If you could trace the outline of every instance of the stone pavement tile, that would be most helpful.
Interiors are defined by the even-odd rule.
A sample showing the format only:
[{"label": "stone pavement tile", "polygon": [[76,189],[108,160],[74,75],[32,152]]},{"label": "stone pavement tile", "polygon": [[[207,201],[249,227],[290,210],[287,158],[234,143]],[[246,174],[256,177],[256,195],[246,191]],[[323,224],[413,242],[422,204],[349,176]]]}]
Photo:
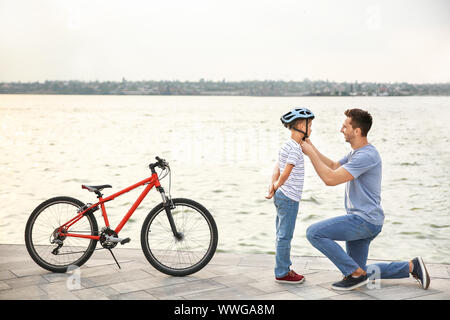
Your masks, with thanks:
[{"label": "stone pavement tile", "polygon": [[450,300],[450,279],[438,279],[434,278],[436,279],[431,279],[430,285],[428,290],[427,291],[431,289],[437,291],[434,293],[429,295],[412,298],[411,299],[435,300]]},{"label": "stone pavement tile", "polygon": [[188,300],[247,300],[252,297],[256,297],[264,294],[264,292],[248,285],[243,285],[221,288],[214,290],[210,290],[192,294],[182,295]]},{"label": "stone pavement tile", "polygon": [[114,300],[158,300],[153,296],[145,291],[133,291],[135,292],[131,292],[117,295],[113,295],[109,297],[109,299]]},{"label": "stone pavement tile", "polygon": [[76,296],[82,300],[109,300],[110,295],[111,296],[117,296],[119,293],[115,290],[112,288],[108,286],[101,286],[97,287],[78,290],[73,290],[72,293]]},{"label": "stone pavement tile", "polygon": [[0,255],[0,261],[2,261],[2,263],[7,263],[12,264],[10,263],[18,262],[27,263],[32,261],[30,256],[28,254],[26,255],[22,255],[18,256],[13,253],[6,255],[3,253],[1,254]]},{"label": "stone pavement tile", "polygon": [[45,284],[49,282],[44,278],[40,276],[27,276],[25,277],[16,278],[12,279],[4,280],[5,283],[12,288],[16,288],[27,287],[35,285]]},{"label": "stone pavement tile", "polygon": [[434,289],[436,290],[450,292],[450,279],[431,279],[429,289]]},{"label": "stone pavement tile", "polygon": [[81,283],[83,287],[88,288],[106,285],[110,285],[123,282],[127,282],[135,280],[151,279],[153,276],[144,271],[140,270],[131,270],[129,271],[119,272],[110,274],[93,276],[91,277],[87,277],[83,276],[83,272],[81,272]]},{"label": "stone pavement tile", "polygon": [[206,291],[216,290],[221,288],[225,288],[225,286],[213,280],[203,279],[205,280],[190,281],[178,284],[163,287],[153,288],[146,290],[149,293],[159,299],[173,299],[180,296],[185,296]]},{"label": "stone pavement tile", "polygon": [[207,265],[206,267],[195,273],[184,277],[186,280],[193,281],[203,279],[209,279],[220,276],[218,274],[211,271],[209,271],[213,269],[208,267]]},{"label": "stone pavement tile", "polygon": [[211,260],[208,265],[219,265],[234,266],[239,264],[241,260],[242,256],[238,254],[228,253],[215,253],[215,254]]},{"label": "stone pavement tile", "polygon": [[[377,288],[385,288],[395,286],[397,286],[402,283],[397,281],[402,279],[392,279],[395,281],[386,280],[388,279],[384,279],[382,280],[377,280],[377,282],[373,282],[373,281],[362,287],[355,289],[355,291],[354,292],[362,290],[367,288],[369,290]],[[338,281],[343,278],[338,278],[334,280],[329,282],[321,282],[317,284],[319,286],[336,292],[340,294],[344,294],[342,293],[344,292],[336,291],[331,288],[333,283]],[[405,283],[407,282],[402,282]]]},{"label": "stone pavement tile", "polygon": [[[142,261],[148,262],[147,261],[143,252],[141,248],[125,248],[121,246],[118,246],[112,250],[114,254],[118,260],[124,259],[128,259]],[[109,251],[107,250],[98,250],[97,249],[96,254],[97,256],[97,253],[99,258],[108,258],[112,259],[112,257]]]},{"label": "stone pavement tile", "polygon": [[52,272],[47,270],[46,270],[36,264],[34,264],[30,266],[31,265],[27,264],[24,265],[8,269],[18,277],[30,276],[37,275],[44,275],[49,274]]},{"label": "stone pavement tile", "polygon": [[100,276],[111,275],[111,277],[118,274],[122,269],[117,269],[119,268],[115,265],[104,265],[100,266],[96,266],[92,267],[82,266],[82,267],[78,269],[80,273],[83,277],[93,277]]},{"label": "stone pavement tile", "polygon": [[308,286],[307,282],[306,281],[302,283],[298,284],[290,284],[280,283],[276,282],[274,278],[270,278],[272,279],[268,279],[252,282],[254,283],[249,283],[248,285],[256,288],[268,294],[277,292],[286,291],[290,288],[294,286],[300,287],[307,286]]},{"label": "stone pavement tile", "polygon": [[169,286],[177,284],[185,283],[189,281],[183,277],[173,277],[164,275],[159,277],[152,277],[130,281],[121,282],[113,284],[110,284],[110,287],[122,294],[136,291],[140,291],[148,289]]},{"label": "stone pavement tile", "polygon": [[373,297],[369,295],[368,295],[363,292],[357,290],[353,290],[353,291],[335,295],[336,296],[331,296],[326,300],[375,300],[377,299]]},{"label": "stone pavement tile", "polygon": [[256,267],[252,266],[231,266],[215,265],[217,266],[212,266],[208,268],[208,272],[209,271],[219,276],[226,275],[240,275],[242,274],[250,277],[258,271],[265,272],[269,272],[267,268]]},{"label": "stone pavement tile", "polygon": [[[10,262],[6,262],[2,260],[1,259],[0,267],[0,271],[4,271],[13,269],[27,268],[31,267],[30,266],[30,263],[34,263],[33,261],[27,262],[22,261]],[[36,264],[35,264],[36,268],[40,268],[41,270],[45,270],[41,268]]]},{"label": "stone pavement tile", "polygon": [[427,264],[426,262],[425,262],[427,270],[431,278],[439,278],[450,279],[450,266],[446,265]]},{"label": "stone pavement tile", "polygon": [[120,269],[116,266],[114,266],[114,269],[117,270],[124,270],[124,271],[128,270],[143,269],[149,267],[153,269],[154,269],[147,260],[141,260],[143,261],[135,260],[129,260],[121,264],[121,269]]},{"label": "stone pavement tile", "polygon": [[377,299],[384,300],[400,300],[413,298],[427,295],[440,292],[432,289],[424,290],[413,283],[408,285],[402,285],[392,286],[386,287],[382,285],[380,289],[373,289],[371,290],[365,287],[360,287],[360,291]]},{"label": "stone pavement tile", "polygon": [[308,257],[308,259],[306,259],[306,264],[305,269],[320,270],[322,270],[339,271],[335,265],[328,259],[327,258],[315,257]]},{"label": "stone pavement tile", "polygon": [[408,299],[406,300],[450,300],[450,292],[439,292],[431,294]]},{"label": "stone pavement tile", "polygon": [[47,296],[45,292],[38,287],[39,286],[32,285],[32,286],[16,288],[5,290],[0,291],[0,300],[20,300],[39,299],[43,299]]},{"label": "stone pavement tile", "polygon": [[274,277],[274,271],[272,267],[260,266],[262,267],[242,267],[237,270],[242,272],[236,274],[236,276],[240,276],[243,275],[247,277],[251,278],[257,281],[261,279],[273,279]]},{"label": "stone pavement tile", "polygon": [[3,280],[5,280],[10,279],[18,277],[17,276],[13,274],[13,273],[8,270],[3,270],[5,271],[0,271],[0,281]]},{"label": "stone pavement tile", "polygon": [[292,264],[291,268],[295,270],[298,269],[304,269],[307,267],[309,260],[310,262],[310,257],[292,256],[291,255],[291,260]]},{"label": "stone pavement tile", "polygon": [[[333,283],[342,279],[342,275],[341,273],[337,271],[319,270],[311,270],[311,269],[304,272],[302,273],[300,272],[304,270],[301,270],[297,272],[305,276],[305,284],[311,285],[319,285],[325,283]],[[310,272],[311,273],[306,273],[306,272]]]},{"label": "stone pavement tile", "polygon": [[253,266],[257,267],[270,266],[274,266],[275,260],[275,255],[253,254],[243,254],[241,260],[238,265],[239,266]]},{"label": "stone pavement tile", "polygon": [[244,275],[225,275],[223,276],[216,276],[212,278],[211,279],[219,283],[223,284],[227,286],[240,287],[238,286],[245,285],[251,283],[255,281],[253,278],[248,277]]},{"label": "stone pavement tile", "polygon": [[0,281],[0,290],[12,289],[11,288],[11,287],[3,281]]},{"label": "stone pavement tile", "polygon": [[[110,259],[94,259],[91,257],[84,265],[88,267],[103,266],[109,265],[113,265],[117,267],[118,269],[117,265],[112,256],[111,257]],[[123,259],[121,260],[117,259],[120,265],[127,262],[134,261],[132,260],[127,260]]]},{"label": "stone pavement tile", "polygon": [[419,284],[414,278],[410,276],[409,278],[391,279],[381,279],[375,280],[372,287],[374,286],[378,286],[381,288],[383,288],[395,286],[400,286],[413,287],[420,288]]},{"label": "stone pavement tile", "polygon": [[47,295],[49,299],[54,300],[80,300],[77,296],[72,293],[75,291],[69,289],[66,283],[67,282],[63,282],[59,281],[61,282],[56,282],[45,284],[39,285],[39,288],[44,291]]},{"label": "stone pavement tile", "polygon": [[41,276],[44,278],[49,282],[51,283],[56,282],[67,281],[67,279],[73,274],[69,272],[70,273],[49,273]]},{"label": "stone pavement tile", "polygon": [[287,288],[287,292],[288,291],[304,299],[309,300],[315,300],[324,299],[333,296],[337,295],[337,293],[319,286],[314,285],[312,286],[308,286],[302,287],[298,286],[294,286]]}]

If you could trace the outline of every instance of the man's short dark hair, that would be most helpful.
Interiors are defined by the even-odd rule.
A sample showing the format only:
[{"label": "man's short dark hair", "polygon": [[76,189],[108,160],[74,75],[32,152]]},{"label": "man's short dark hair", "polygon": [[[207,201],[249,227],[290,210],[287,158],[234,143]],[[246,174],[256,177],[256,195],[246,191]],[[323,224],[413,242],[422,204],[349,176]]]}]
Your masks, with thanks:
[{"label": "man's short dark hair", "polygon": [[346,116],[351,118],[351,124],[353,128],[360,128],[362,136],[366,137],[372,125],[372,116],[366,111],[359,109],[355,108],[353,109],[349,109],[344,112]]}]

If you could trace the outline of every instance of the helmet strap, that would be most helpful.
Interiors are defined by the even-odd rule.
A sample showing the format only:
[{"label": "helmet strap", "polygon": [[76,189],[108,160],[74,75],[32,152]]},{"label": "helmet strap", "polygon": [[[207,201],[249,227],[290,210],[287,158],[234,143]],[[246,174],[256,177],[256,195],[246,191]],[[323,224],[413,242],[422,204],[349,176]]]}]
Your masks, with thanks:
[{"label": "helmet strap", "polygon": [[[298,129],[294,127],[290,128],[296,131],[304,134],[304,136],[302,139],[304,142],[307,137],[308,139],[308,135],[306,131],[305,133],[303,130]],[[308,130],[308,119],[306,119],[306,130]]]}]

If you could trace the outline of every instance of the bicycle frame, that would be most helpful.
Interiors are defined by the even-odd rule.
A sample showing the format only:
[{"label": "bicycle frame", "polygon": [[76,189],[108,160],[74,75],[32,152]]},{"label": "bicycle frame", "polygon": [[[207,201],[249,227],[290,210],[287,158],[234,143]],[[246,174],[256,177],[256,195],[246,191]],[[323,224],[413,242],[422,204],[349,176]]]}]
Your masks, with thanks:
[{"label": "bicycle frame", "polygon": [[[88,211],[100,206],[105,223],[106,227],[110,227],[104,203],[112,200],[138,187],[148,184],[145,188],[141,194],[115,229],[117,235],[123,227],[149,192],[153,187],[161,187],[157,173],[152,173],[152,176],[133,185],[109,196],[105,198],[101,196],[98,197],[99,201],[86,209],[78,213],[78,215],[59,227],[59,232],[66,231],[74,224],[82,218]],[[74,237],[98,240],[100,239],[100,236],[78,234],[74,233],[62,233],[66,237]]]}]

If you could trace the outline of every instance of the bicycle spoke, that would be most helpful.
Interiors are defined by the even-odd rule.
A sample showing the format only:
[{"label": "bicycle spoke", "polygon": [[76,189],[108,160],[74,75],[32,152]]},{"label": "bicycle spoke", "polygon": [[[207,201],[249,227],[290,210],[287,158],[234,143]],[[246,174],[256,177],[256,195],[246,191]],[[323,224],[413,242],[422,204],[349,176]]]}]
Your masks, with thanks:
[{"label": "bicycle spoke", "polygon": [[[36,217],[33,223],[31,231],[31,239],[34,250],[38,257],[47,264],[58,267],[74,264],[84,256],[90,245],[90,239],[84,239],[72,237],[65,237],[61,233],[61,239],[56,239],[54,233],[62,224],[77,216],[79,207],[72,203],[61,201],[62,202],[53,203],[42,209]],[[73,225],[74,230],[70,230],[71,233],[88,234],[92,234],[92,225],[87,217],[83,217]],[[62,245],[58,250],[57,254],[52,253],[58,247],[58,243],[50,243],[55,240],[62,241]]]},{"label": "bicycle spoke", "polygon": [[212,236],[210,227],[205,217],[197,210],[188,206],[178,205],[172,212],[177,229],[183,236],[183,240],[178,240],[174,237],[167,218],[165,211],[159,212],[153,219],[147,236],[150,249],[153,256],[158,262],[166,267],[178,270],[192,267],[202,261],[209,249]]}]

